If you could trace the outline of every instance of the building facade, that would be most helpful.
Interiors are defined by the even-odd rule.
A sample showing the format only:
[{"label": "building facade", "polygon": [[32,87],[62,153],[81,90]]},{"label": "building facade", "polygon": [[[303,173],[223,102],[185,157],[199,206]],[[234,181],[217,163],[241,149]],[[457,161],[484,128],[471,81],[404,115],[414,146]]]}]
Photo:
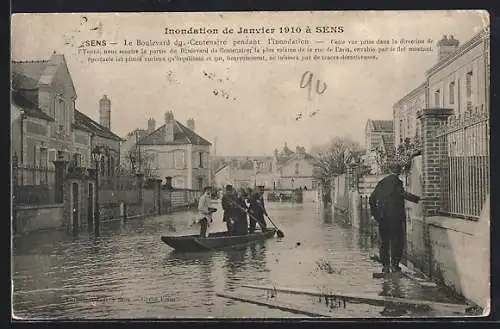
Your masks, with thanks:
[{"label": "building facade", "polygon": [[394,155],[395,148],[394,145],[394,123],[390,120],[373,120],[369,119],[366,124],[365,131],[365,137],[366,153],[363,159],[365,165],[369,166],[372,174],[381,174],[384,170],[381,164]]},{"label": "building facade", "polygon": [[166,181],[166,177],[172,177],[172,184],[174,188],[202,189],[203,187],[211,184],[209,156],[210,156],[211,143],[196,133],[193,119],[189,119],[186,126],[175,120],[172,111],[165,113],[165,122],[162,126],[147,134],[137,142],[137,148],[141,157],[142,166],[151,168],[151,174]]},{"label": "building facade", "polygon": [[13,61],[11,67],[12,71],[11,104],[11,132],[12,140],[11,145],[12,155],[16,158],[20,171],[17,184],[30,185],[50,184],[53,179],[54,160],[59,159],[65,160],[76,166],[89,167],[91,163],[91,151],[94,143],[109,144],[119,153],[119,143],[121,139],[110,131],[109,127],[103,127],[75,108],[75,103],[77,95],[64,55],[54,53],[49,60],[23,61]]},{"label": "building facade", "polygon": [[463,117],[465,113],[488,112],[489,96],[489,31],[483,30],[461,45],[457,39],[445,36],[437,43],[438,49],[438,56],[437,63],[426,72],[425,81],[418,87],[407,94],[395,103],[393,110],[395,126],[395,143],[398,144],[406,138],[418,138],[420,128],[419,122],[416,118],[416,112],[424,108],[448,108],[453,109],[453,117],[459,119]]},{"label": "building facade", "polygon": [[275,152],[275,156],[278,155],[275,161],[275,181],[274,186],[278,189],[296,189],[300,188],[309,190],[318,188],[318,183],[315,176],[316,172],[315,165],[316,161],[314,157],[306,152],[303,147],[297,147],[295,152],[291,151],[286,144],[281,152]]},{"label": "building facade", "polygon": [[[488,47],[488,42],[489,35],[486,31],[482,31],[460,46],[456,40],[452,41],[454,51],[446,56],[441,58],[437,64],[428,70],[426,75],[428,87],[428,107],[437,108],[453,108],[455,117],[463,117],[465,112],[484,112],[488,105],[489,80]],[[441,47],[450,47],[450,39],[441,39]]]},{"label": "building facade", "polygon": [[374,120],[368,119],[365,128],[365,146],[367,151],[371,151],[377,149],[383,142],[381,136],[388,136],[393,138],[394,134],[394,125],[392,120]]},{"label": "building facade", "polygon": [[425,82],[411,91],[396,103],[393,107],[394,129],[394,143],[398,146],[407,138],[413,139],[420,137],[420,122],[416,118],[418,110],[419,111],[426,107],[426,102],[427,82]]}]

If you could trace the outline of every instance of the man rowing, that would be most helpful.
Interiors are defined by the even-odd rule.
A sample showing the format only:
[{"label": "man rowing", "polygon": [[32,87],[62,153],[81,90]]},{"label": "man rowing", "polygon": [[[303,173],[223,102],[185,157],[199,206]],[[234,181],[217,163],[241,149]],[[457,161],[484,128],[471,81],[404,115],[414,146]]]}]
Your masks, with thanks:
[{"label": "man rowing", "polygon": [[265,214],[267,217],[267,212],[265,208],[264,200],[263,195],[263,191],[261,187],[256,187],[252,194],[249,198],[250,204],[249,210],[250,218],[250,230],[249,228],[250,234],[254,232],[256,228],[256,224],[258,223],[260,227],[264,232],[267,226],[264,216]]},{"label": "man rowing", "polygon": [[227,230],[229,233],[233,233],[233,229],[236,210],[233,204],[235,201],[235,191],[232,186],[228,184],[225,188],[225,192],[223,196],[221,201],[223,210],[224,210],[223,216],[223,220],[226,224]]}]

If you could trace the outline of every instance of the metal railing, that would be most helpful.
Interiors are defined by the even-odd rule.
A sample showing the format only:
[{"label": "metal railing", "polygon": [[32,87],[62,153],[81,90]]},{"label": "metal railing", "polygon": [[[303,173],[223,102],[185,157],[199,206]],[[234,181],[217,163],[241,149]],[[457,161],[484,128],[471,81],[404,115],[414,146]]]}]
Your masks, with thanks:
[{"label": "metal railing", "polygon": [[13,161],[12,174],[13,198],[14,205],[42,205],[55,203],[55,172],[54,168],[19,164]]},{"label": "metal railing", "polygon": [[485,112],[468,112],[460,118],[452,117],[445,126],[444,132],[438,135],[439,145],[445,146],[445,153],[441,160],[440,212],[454,216],[472,219],[479,218],[485,200],[490,190],[489,123],[489,115]]}]

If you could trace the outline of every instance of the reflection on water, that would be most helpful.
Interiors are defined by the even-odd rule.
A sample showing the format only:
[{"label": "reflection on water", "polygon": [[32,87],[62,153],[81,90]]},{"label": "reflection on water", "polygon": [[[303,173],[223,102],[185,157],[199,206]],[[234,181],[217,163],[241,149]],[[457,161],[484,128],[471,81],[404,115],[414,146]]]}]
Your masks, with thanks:
[{"label": "reflection on water", "polygon": [[[183,317],[291,317],[293,314],[217,297],[216,292],[225,290],[262,296],[262,293],[242,288],[243,284],[268,284],[330,290],[341,292],[387,294],[417,298],[446,298],[439,291],[424,292],[409,280],[401,279],[396,288],[385,287],[388,283],[372,279],[372,272],[379,270],[379,266],[369,259],[374,245],[370,233],[347,226],[342,219],[315,205],[269,204],[268,208],[273,220],[286,235],[283,239],[273,239],[232,249],[199,253],[177,253],[160,241],[160,235],[175,235],[194,234],[198,228],[190,226],[194,214],[189,211],[151,218],[131,220],[123,225],[119,222],[103,223],[100,238],[94,238],[84,231],[77,237],[68,236],[61,232],[38,233],[14,240],[13,278],[14,282],[14,312],[16,316],[28,318],[158,318]],[[338,317],[380,316],[381,308],[358,304],[333,315]],[[223,231],[225,226],[220,217],[215,219],[210,231]],[[301,296],[293,296],[287,301],[299,303],[312,303],[311,299]]]}]

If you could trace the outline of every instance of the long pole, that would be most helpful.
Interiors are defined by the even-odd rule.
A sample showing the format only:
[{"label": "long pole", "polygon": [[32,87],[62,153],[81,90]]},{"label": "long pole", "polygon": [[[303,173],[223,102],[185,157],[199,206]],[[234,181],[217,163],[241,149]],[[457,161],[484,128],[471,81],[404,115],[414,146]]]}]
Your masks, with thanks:
[{"label": "long pole", "polygon": [[94,233],[96,237],[98,237],[100,232],[100,222],[99,201],[99,160],[96,156],[95,166],[96,174],[95,188],[94,219]]}]

